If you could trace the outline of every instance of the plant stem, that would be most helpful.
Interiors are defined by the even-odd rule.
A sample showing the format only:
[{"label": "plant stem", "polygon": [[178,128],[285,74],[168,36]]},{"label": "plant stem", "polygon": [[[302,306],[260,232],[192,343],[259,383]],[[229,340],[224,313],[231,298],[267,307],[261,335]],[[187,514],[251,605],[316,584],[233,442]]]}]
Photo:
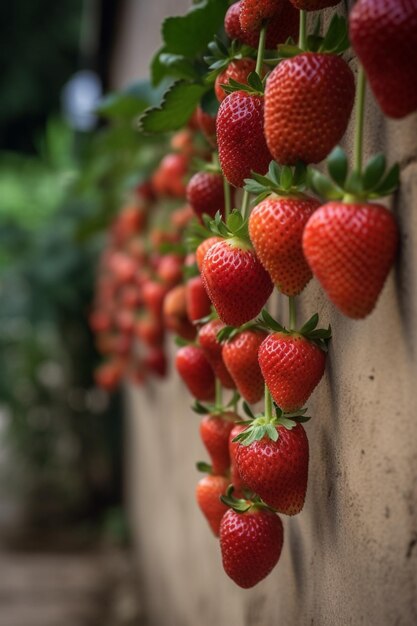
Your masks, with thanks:
[{"label": "plant stem", "polygon": [[296,327],[296,303],[295,296],[289,296],[288,300],[289,302],[289,330],[294,330]]},{"label": "plant stem", "polygon": [[302,50],[306,50],[307,46],[307,12],[304,10],[300,10],[299,21],[299,40],[298,45]]},{"label": "plant stem", "polygon": [[356,95],[355,128],[354,159],[354,171],[361,175],[362,170],[363,152],[363,134],[364,126],[365,106],[366,84],[366,77],[362,66],[359,64]]},{"label": "plant stem", "polygon": [[218,409],[222,407],[222,385],[220,380],[216,377],[215,382],[215,405],[216,409]]},{"label": "plant stem", "polygon": [[264,403],[265,417],[268,421],[272,421],[273,415],[272,406],[272,398],[269,390],[266,384],[265,383],[264,394]]},{"label": "plant stem", "polygon": [[245,219],[249,216],[250,202],[250,193],[245,190],[243,193],[241,209],[241,213],[244,219]]},{"label": "plant stem", "polygon": [[261,29],[260,34],[257,55],[257,59],[255,71],[260,77],[262,79],[261,71],[262,69],[264,57],[266,37],[267,24],[264,24]]},{"label": "plant stem", "polygon": [[224,188],[225,208],[225,219],[226,221],[231,212],[231,193],[230,186],[226,178],[227,177],[223,177]]}]

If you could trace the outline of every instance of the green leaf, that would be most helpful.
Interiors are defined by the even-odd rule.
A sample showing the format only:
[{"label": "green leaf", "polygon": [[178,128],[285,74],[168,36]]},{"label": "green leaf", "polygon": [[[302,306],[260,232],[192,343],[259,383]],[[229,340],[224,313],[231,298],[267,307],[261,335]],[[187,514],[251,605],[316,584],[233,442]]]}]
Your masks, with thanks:
[{"label": "green leaf", "polygon": [[280,184],[281,177],[281,173],[279,165],[274,161],[271,161],[268,170],[268,178],[270,178],[273,183],[278,187]]},{"label": "green leaf", "polygon": [[228,217],[227,220],[227,227],[232,233],[236,233],[242,226],[244,220],[241,214],[238,210],[234,209],[232,212]]},{"label": "green leaf", "polygon": [[212,474],[212,466],[209,464],[205,462],[200,461],[196,463],[196,467],[198,471],[209,474]]},{"label": "green leaf", "polygon": [[245,400],[242,404],[243,409],[246,414],[247,415],[252,419],[256,418],[255,417],[249,405]]},{"label": "green leaf", "polygon": [[334,182],[340,187],[343,188],[347,176],[348,170],[348,161],[347,156],[345,152],[340,146],[336,146],[330,154],[327,160],[327,164],[329,173]]},{"label": "green leaf", "polygon": [[397,162],[389,171],[383,180],[373,191],[378,194],[378,197],[389,195],[394,192],[397,188],[399,183],[400,169]]},{"label": "green leaf", "polygon": [[126,89],[106,95],[100,102],[96,110],[100,114],[105,117],[112,118],[118,118],[130,120],[141,113],[148,107],[158,101],[160,97],[159,91],[152,88],[148,80],[142,80],[131,84]]},{"label": "green leaf", "polygon": [[248,84],[255,90],[261,93],[265,92],[264,91],[264,85],[260,76],[254,71],[249,74],[248,79]]},{"label": "green leaf", "polygon": [[198,401],[195,401],[191,408],[195,413],[202,415],[207,415],[210,411],[210,409],[202,404]]},{"label": "green leaf", "polygon": [[295,421],[287,418],[285,417],[280,417],[278,421],[279,421],[279,424],[283,426],[287,429],[290,430],[296,426],[297,425]]},{"label": "green leaf", "polygon": [[317,313],[315,313],[302,327],[299,332],[304,335],[310,334],[317,326],[319,319],[319,317]]},{"label": "green leaf", "polygon": [[386,160],[384,154],[378,154],[371,157],[367,163],[364,170],[363,177],[363,185],[366,190],[370,190],[374,188],[381,180],[386,168]]},{"label": "green leaf", "polygon": [[201,107],[205,113],[209,114],[213,117],[216,117],[220,104],[215,94],[214,89],[211,89],[203,95],[201,102]]},{"label": "green leaf", "polygon": [[146,110],[139,120],[139,129],[146,133],[162,133],[179,129],[185,125],[190,118],[208,87],[199,84],[180,81],[173,84],[164,95],[162,102],[159,107],[153,107]]},{"label": "green leaf", "polygon": [[286,44],[280,44],[278,47],[278,51],[279,57],[283,59],[287,58],[291,58],[300,54],[304,52],[302,49],[297,46],[293,44],[288,44],[284,43]]},{"label": "green leaf", "polygon": [[171,53],[178,54],[193,58],[203,53],[212,39],[213,35],[222,26],[227,8],[227,3],[222,0],[204,0],[191,8],[184,16],[169,17],[162,23],[162,36],[167,51]]},{"label": "green leaf", "polygon": [[327,199],[335,200],[343,198],[343,192],[323,174],[317,170],[309,169],[309,183],[313,190],[317,192],[321,196]]},{"label": "green leaf", "polygon": [[263,308],[261,316],[263,321],[266,325],[269,328],[277,332],[286,332],[285,328],[278,323],[268,312],[265,308],[264,310]]},{"label": "green leaf", "polygon": [[178,78],[193,80],[199,80],[199,74],[191,60],[181,55],[162,52],[160,56],[160,63],[169,70],[169,75]]},{"label": "green leaf", "polygon": [[280,184],[282,188],[282,189],[287,191],[291,188],[293,180],[292,169],[288,166],[285,165],[281,167]]},{"label": "green leaf", "polygon": [[278,441],[279,435],[278,430],[271,424],[267,424],[265,427],[267,436],[274,442]]},{"label": "green leaf", "polygon": [[363,180],[361,176],[358,171],[353,171],[348,177],[345,186],[345,190],[349,193],[353,195],[360,194],[363,192]]},{"label": "green leaf", "polygon": [[295,166],[294,170],[293,179],[293,185],[295,186],[299,186],[304,185],[306,181],[307,167],[305,163],[301,161],[298,161]]}]

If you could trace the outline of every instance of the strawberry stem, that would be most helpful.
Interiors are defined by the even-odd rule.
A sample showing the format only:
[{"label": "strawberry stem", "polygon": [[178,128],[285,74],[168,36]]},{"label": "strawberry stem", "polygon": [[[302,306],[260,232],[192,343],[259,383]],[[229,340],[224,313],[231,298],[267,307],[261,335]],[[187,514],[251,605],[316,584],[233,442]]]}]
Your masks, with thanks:
[{"label": "strawberry stem", "polygon": [[264,57],[265,46],[266,38],[267,22],[262,27],[260,31],[259,43],[258,44],[257,59],[255,71],[260,77],[262,80],[262,75],[261,75]]},{"label": "strawberry stem", "polygon": [[299,38],[298,47],[302,49],[302,50],[306,50],[307,46],[307,12],[304,10],[300,10],[299,15]]},{"label": "strawberry stem", "polygon": [[241,212],[242,216],[244,219],[248,218],[249,214],[250,204],[250,195],[248,191],[244,190],[244,192],[242,198]]},{"label": "strawberry stem", "polygon": [[268,422],[272,421],[273,417],[273,413],[272,408],[273,407],[271,395],[267,385],[265,383],[264,392],[264,403],[265,417]]},{"label": "strawberry stem", "polygon": [[230,186],[226,178],[227,177],[223,177],[224,188],[225,208],[225,219],[226,221],[231,212],[231,193]]},{"label": "strawberry stem", "polygon": [[363,134],[364,126],[365,106],[366,84],[366,77],[362,66],[359,65],[357,84],[356,95],[355,131],[354,156],[354,171],[361,175],[362,170],[363,152]]},{"label": "strawberry stem", "polygon": [[222,385],[220,380],[216,377],[215,382],[215,408],[219,410],[222,406]]},{"label": "strawberry stem", "polygon": [[296,327],[296,305],[295,296],[289,296],[288,300],[289,302],[289,330],[294,330]]}]

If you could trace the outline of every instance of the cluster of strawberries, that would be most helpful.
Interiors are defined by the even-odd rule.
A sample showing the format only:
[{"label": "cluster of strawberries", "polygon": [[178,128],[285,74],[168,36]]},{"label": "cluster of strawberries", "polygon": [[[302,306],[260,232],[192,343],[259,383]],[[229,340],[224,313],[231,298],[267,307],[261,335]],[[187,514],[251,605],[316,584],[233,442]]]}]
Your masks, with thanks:
[{"label": "cluster of strawberries", "polygon": [[[356,133],[353,168],[350,172],[346,153],[337,145],[347,129],[355,99],[355,75],[341,55],[349,46],[347,21],[335,14],[325,35],[307,32],[307,13],[339,4],[337,0],[240,0],[229,7],[225,19],[225,32],[233,42],[229,49],[219,40],[209,45],[212,85],[220,105],[216,116],[199,107],[187,129],[199,127],[213,150],[211,163],[206,160],[187,183],[186,196],[193,218],[184,232],[189,254],[180,258],[175,280],[162,270],[172,254],[148,253],[145,269],[136,267],[133,279],[140,295],[132,308],[144,308],[148,317],[183,338],[174,364],[196,402],[193,409],[203,416],[199,432],[212,462],[198,466],[209,474],[197,484],[197,500],[220,544],[225,572],[241,587],[250,588],[269,574],[281,555],[284,528],[278,514],[295,515],[303,508],[307,488],[309,447],[303,424],[307,420],[305,404],[324,374],[330,329],[318,329],[317,313],[297,329],[295,299],[314,275],[333,304],[345,315],[358,320],[372,312],[394,260],[398,243],[398,229],[391,213],[382,205],[369,201],[393,193],[398,181],[398,165],[387,171],[384,155],[374,155],[363,168],[362,157],[365,84],[364,70],[359,68],[356,96]],[[358,0],[349,17],[349,37],[384,113],[400,118],[417,109],[417,87],[412,78],[417,69],[417,0]],[[121,333],[120,305],[129,291],[117,275],[115,260],[137,251],[136,236],[127,239],[118,235],[125,210],[116,222],[110,248],[103,257],[95,314],[102,313],[103,299],[110,308],[111,327]],[[289,328],[278,323],[264,308],[275,286],[289,301]],[[387,65],[381,61],[383,41],[394,40],[397,46]],[[179,243],[184,224],[190,220],[190,209],[181,209],[185,217],[170,243]],[[146,296],[150,284],[159,292],[158,307],[152,308]],[[310,166],[327,158],[330,179]],[[254,415],[249,405],[258,403],[265,396],[263,412]],[[240,396],[248,419],[242,420],[236,409]],[[241,211],[234,209],[235,191],[242,201]],[[223,402],[222,389],[231,390],[228,403]],[[186,282],[180,285],[182,263],[186,269]]]}]

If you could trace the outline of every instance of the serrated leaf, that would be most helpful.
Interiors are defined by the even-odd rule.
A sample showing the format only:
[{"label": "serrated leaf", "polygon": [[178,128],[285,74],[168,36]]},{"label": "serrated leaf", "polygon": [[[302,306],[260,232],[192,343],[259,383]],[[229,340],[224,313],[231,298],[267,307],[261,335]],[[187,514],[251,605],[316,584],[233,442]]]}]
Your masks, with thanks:
[{"label": "serrated leaf", "polygon": [[327,165],[329,173],[334,182],[342,189],[345,183],[348,171],[348,161],[347,156],[345,152],[340,146],[336,146],[330,154],[327,160]]},{"label": "serrated leaf", "polygon": [[363,185],[365,190],[370,190],[374,188],[381,180],[386,168],[386,160],[384,154],[378,154],[371,157],[367,163],[364,170],[363,175]]},{"label": "serrated leaf", "polygon": [[150,133],[162,133],[180,129],[187,123],[208,87],[195,83],[190,83],[183,81],[178,81],[169,88],[164,95],[160,106],[147,109],[141,117],[139,121],[139,127],[143,132]]},{"label": "serrated leaf", "polygon": [[165,46],[168,52],[182,55],[193,58],[204,52],[211,40],[214,33],[222,26],[227,8],[227,4],[222,0],[204,0],[193,7],[183,16],[170,17],[166,18],[162,25],[162,35]]},{"label": "serrated leaf", "polygon": [[192,81],[200,79],[199,73],[196,69],[193,62],[188,58],[180,55],[162,52],[159,59],[162,65],[167,68],[169,75],[178,78],[188,79]]}]

